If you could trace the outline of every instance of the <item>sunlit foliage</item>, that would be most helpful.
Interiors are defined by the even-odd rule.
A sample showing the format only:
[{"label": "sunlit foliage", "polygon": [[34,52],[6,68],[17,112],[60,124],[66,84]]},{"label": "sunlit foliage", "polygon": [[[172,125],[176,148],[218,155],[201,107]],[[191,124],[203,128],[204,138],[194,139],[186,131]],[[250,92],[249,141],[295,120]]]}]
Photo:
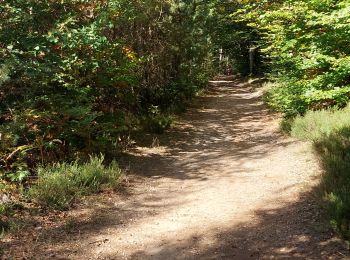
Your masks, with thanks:
[{"label": "sunlit foliage", "polygon": [[40,0],[10,0],[1,3],[0,8],[0,166],[4,178],[20,181],[29,175],[34,174],[37,165],[68,159],[83,158],[92,153],[109,153],[120,149],[125,136],[131,131],[140,127],[140,123],[147,121],[161,128],[169,126],[168,119],[162,116],[194,96],[198,90],[204,87],[213,70],[212,65],[212,44],[210,31],[215,11],[215,4],[208,1],[163,1],[157,0],[135,1],[117,0],[104,1],[66,0],[62,1]]},{"label": "sunlit foliage", "polygon": [[275,108],[284,112],[288,115],[294,115],[302,113],[310,109],[319,109],[331,106],[343,107],[349,99],[350,87],[350,5],[348,1],[325,0],[304,1],[266,1],[246,1],[242,9],[236,13],[236,19],[247,22],[249,26],[257,29],[262,37],[262,41],[258,43],[262,51],[268,58],[271,71],[271,77],[278,81],[280,87],[272,89],[269,94],[269,102]]}]

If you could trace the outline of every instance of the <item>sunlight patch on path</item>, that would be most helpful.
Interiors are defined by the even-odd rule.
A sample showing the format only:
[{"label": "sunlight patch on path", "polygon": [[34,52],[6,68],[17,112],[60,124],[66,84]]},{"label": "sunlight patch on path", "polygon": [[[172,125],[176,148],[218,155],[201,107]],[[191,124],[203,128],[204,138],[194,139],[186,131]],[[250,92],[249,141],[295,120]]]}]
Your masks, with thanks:
[{"label": "sunlight patch on path", "polygon": [[[128,170],[129,188],[125,196],[111,195],[109,200],[92,205],[83,215],[77,208],[77,216],[87,216],[76,229],[80,232],[68,235],[63,239],[57,239],[50,243],[49,255],[53,253],[61,259],[149,259],[153,260],[192,259],[270,259],[342,259],[349,253],[329,229],[320,208],[313,198],[313,190],[318,184],[319,169],[317,161],[310,153],[308,145],[284,136],[279,130],[279,118],[268,111],[261,100],[261,92],[242,80],[226,80],[212,81],[207,90],[167,133],[151,138],[146,145],[133,148],[125,159],[124,164]],[[38,245],[38,251],[45,247]]]}]

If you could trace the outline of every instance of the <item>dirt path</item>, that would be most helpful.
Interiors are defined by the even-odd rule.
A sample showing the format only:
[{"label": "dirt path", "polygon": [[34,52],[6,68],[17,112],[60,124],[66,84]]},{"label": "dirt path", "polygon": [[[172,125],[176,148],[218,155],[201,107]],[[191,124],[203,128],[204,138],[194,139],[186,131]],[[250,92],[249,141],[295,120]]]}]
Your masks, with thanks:
[{"label": "dirt path", "polygon": [[125,194],[100,196],[86,202],[84,207],[72,211],[69,222],[43,231],[26,250],[19,244],[16,250],[24,250],[35,259],[51,258],[62,259],[246,259],[343,259],[349,254],[330,230],[322,212],[313,199],[312,191],[317,184],[317,163],[308,150],[308,146],[285,137],[278,130],[278,118],[267,111],[261,100],[261,93],[252,90],[249,84],[237,80],[232,82],[222,81],[212,82],[209,89],[182,118],[174,129],[150,141],[148,136],[145,140],[154,146],[136,147],[123,160],[123,165],[130,165],[129,186]]}]

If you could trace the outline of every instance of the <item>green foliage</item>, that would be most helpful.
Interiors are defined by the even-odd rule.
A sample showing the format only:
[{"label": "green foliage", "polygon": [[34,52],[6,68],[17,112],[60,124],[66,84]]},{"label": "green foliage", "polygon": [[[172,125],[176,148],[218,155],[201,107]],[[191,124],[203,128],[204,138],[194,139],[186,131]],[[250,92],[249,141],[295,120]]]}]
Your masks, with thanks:
[{"label": "green foliage", "polygon": [[[38,164],[48,164],[68,159],[84,158],[93,153],[113,153],[120,150],[124,139],[130,131],[143,127],[138,124],[146,118],[154,131],[160,132],[170,126],[171,120],[167,115],[174,106],[186,102],[205,86],[214,71],[212,62],[214,45],[212,41],[213,24],[216,16],[217,2],[197,1],[162,1],[158,0],[136,1],[119,0],[105,1],[95,0],[91,1],[79,0],[56,1],[42,0],[10,0],[0,5],[0,170],[7,181],[25,181],[28,175],[35,175],[35,169]],[[158,107],[157,116],[151,113],[152,107]]]},{"label": "green foliage", "polygon": [[39,168],[38,171],[38,180],[36,184],[29,189],[28,196],[41,205],[49,208],[58,209],[66,209],[76,200],[81,196],[100,191],[104,185],[115,188],[119,182],[121,172],[116,163],[112,162],[108,167],[104,166],[104,160],[103,156],[98,157],[91,157],[89,162],[81,164],[77,161],[70,163],[59,163],[49,167]]},{"label": "green foliage", "polygon": [[155,106],[154,106],[152,107],[151,107],[147,117],[146,116],[143,120],[143,125],[146,131],[149,131],[154,133],[161,134],[167,129],[170,128],[173,122],[173,117],[170,115],[168,115],[160,113],[159,108]]},{"label": "green foliage", "polygon": [[[22,220],[18,218],[18,214],[19,210],[23,210],[24,208],[22,204],[14,201],[4,193],[2,192],[0,195],[0,239],[2,239],[4,235],[10,232],[18,231],[18,230],[22,228],[24,224]],[[6,192],[6,189],[2,190]]]},{"label": "green foliage", "polygon": [[[11,208],[11,206],[7,203],[0,203],[0,239],[2,238],[6,231],[10,229],[10,224],[6,218],[4,217],[10,214],[9,213]],[[0,252],[1,254],[1,250]]]},{"label": "green foliage", "polygon": [[261,50],[268,58],[271,77],[277,81],[279,87],[271,89],[269,93],[269,102],[274,108],[291,116],[304,113],[310,109],[320,109],[331,106],[343,107],[348,102],[350,90],[350,64],[349,60],[350,50],[350,6],[348,1],[329,1],[321,0],[309,1],[305,0],[293,1],[248,1],[236,15],[238,21],[244,21],[250,26],[259,31],[262,39],[259,43]]},{"label": "green foliage", "polygon": [[350,238],[350,147],[350,105],[342,110],[329,110],[309,112],[303,117],[297,117],[292,124],[291,131],[292,135],[305,140],[309,140],[313,142],[315,149],[320,157],[325,170],[322,180],[322,189],[325,198],[328,203],[333,226],[343,235],[348,239]]},{"label": "green foliage", "polygon": [[[216,56],[215,65],[222,68],[231,67],[234,73],[239,73],[243,75],[247,75],[250,73],[249,60],[249,48],[252,47],[257,46],[257,42],[262,38],[258,30],[252,27],[245,21],[234,19],[235,15],[231,15],[241,7],[244,8],[246,7],[245,3],[240,3],[240,1],[219,1],[216,5],[216,14],[213,20],[214,27],[213,30],[213,43],[216,49],[222,49],[224,55],[227,60],[224,59],[220,65],[218,58]],[[261,73],[264,68],[262,61],[264,59],[263,55],[257,55],[254,60],[255,64],[255,73]]]}]

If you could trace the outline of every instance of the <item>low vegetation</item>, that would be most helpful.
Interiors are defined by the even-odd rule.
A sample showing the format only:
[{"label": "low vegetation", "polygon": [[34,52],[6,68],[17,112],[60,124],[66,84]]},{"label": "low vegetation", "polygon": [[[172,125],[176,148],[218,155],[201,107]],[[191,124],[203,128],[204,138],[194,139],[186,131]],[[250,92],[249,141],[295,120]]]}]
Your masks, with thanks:
[{"label": "low vegetation", "polygon": [[76,160],[69,163],[63,162],[43,167],[44,166],[37,167],[37,176],[34,182],[26,187],[17,185],[18,189],[14,191],[7,187],[8,192],[2,193],[0,208],[0,238],[8,232],[17,231],[26,226],[26,222],[31,221],[29,216],[43,211],[52,210],[68,210],[75,202],[79,202],[82,197],[105,190],[116,190],[120,185],[123,174],[115,161],[113,161],[107,164],[102,154],[98,156],[90,156],[89,160],[83,161]]},{"label": "low vegetation", "polygon": [[330,109],[322,111],[308,111],[304,117],[299,116],[295,118],[291,126],[291,134],[296,137],[306,140],[311,141],[325,169],[322,180],[321,189],[322,194],[328,203],[333,227],[350,240],[350,148],[350,105],[342,110],[338,110]]},{"label": "low vegetation", "polygon": [[119,183],[121,175],[121,171],[115,161],[106,167],[104,164],[104,160],[103,156],[98,157],[94,156],[87,162],[82,164],[77,161],[70,163],[58,163],[49,167],[38,167],[38,179],[35,185],[30,188],[28,192],[28,197],[44,207],[55,209],[67,209],[71,204],[82,196],[97,192],[104,188],[116,188]]},{"label": "low vegetation", "polygon": [[35,176],[40,165],[48,165],[58,162],[89,158],[89,155],[101,153],[113,156],[122,149],[123,145],[129,134],[136,130],[145,129],[149,131],[162,132],[171,125],[171,113],[192,98],[203,87],[214,72],[213,53],[216,47],[212,40],[212,31],[218,2],[214,1],[208,4],[193,2],[151,0],[147,1],[101,1],[69,0],[65,1],[37,0],[10,0],[0,5],[0,173],[2,179],[11,182],[23,182]]},{"label": "low vegetation", "polygon": [[172,114],[181,109],[205,86],[209,78],[216,72],[214,50],[218,48],[213,39],[214,24],[218,21],[217,16],[220,0],[208,3],[193,1],[162,1],[158,0],[136,1],[117,0],[107,1],[66,0],[62,1],[40,0],[10,0],[0,4],[0,197],[0,216],[4,215],[13,201],[31,200],[44,207],[64,210],[79,197],[99,190],[106,185],[115,186],[121,173],[115,163],[104,165],[102,157],[91,157],[91,154],[101,154],[113,159],[123,150],[133,132],[146,131],[161,133],[172,125]]}]

